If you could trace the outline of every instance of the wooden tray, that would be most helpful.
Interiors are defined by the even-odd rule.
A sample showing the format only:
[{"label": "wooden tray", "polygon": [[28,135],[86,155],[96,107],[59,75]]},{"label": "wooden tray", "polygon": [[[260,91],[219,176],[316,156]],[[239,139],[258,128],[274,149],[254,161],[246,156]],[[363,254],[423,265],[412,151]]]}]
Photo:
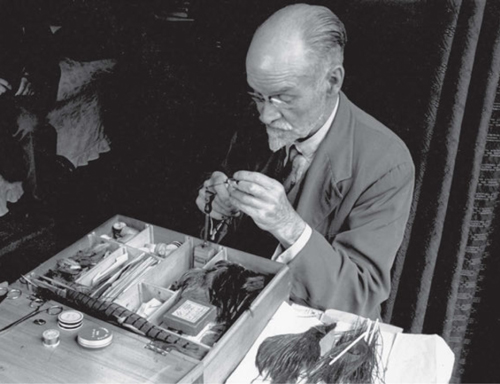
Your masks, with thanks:
[{"label": "wooden tray", "polygon": [[[123,243],[116,241],[116,249],[112,257],[128,254],[129,260],[150,251],[144,247],[148,244],[182,242],[181,246],[164,258],[159,258],[159,263],[149,270],[121,295],[113,301],[135,312],[142,303],[154,297],[161,301],[161,306],[146,318],[152,323],[160,327],[163,314],[177,302],[177,292],[170,291],[169,286],[181,277],[183,273],[192,267],[194,248],[203,243],[201,239],[190,237],[180,233],[117,214],[76,243],[56,255],[45,263],[35,269],[34,273],[43,274],[50,268],[54,267],[59,259],[69,257],[78,250],[102,240],[113,242],[111,235],[113,223],[121,221],[138,230],[137,234],[127,242]],[[213,347],[201,346],[207,350],[204,356],[194,367],[192,358],[185,359],[191,364],[190,369],[179,378],[168,382],[205,382],[210,383],[223,382],[236,367],[282,302],[288,298],[290,290],[290,273],[286,265],[233,249],[212,244],[216,249],[216,255],[206,267],[222,259],[240,264],[251,270],[272,276],[271,280],[250,306],[225,333]],[[92,281],[98,271],[113,265],[113,258],[104,260],[85,276],[79,278],[88,283]],[[176,359],[174,364],[178,364],[178,352],[171,356]],[[162,357],[168,363],[170,352]],[[82,381],[89,382],[83,376]]]}]

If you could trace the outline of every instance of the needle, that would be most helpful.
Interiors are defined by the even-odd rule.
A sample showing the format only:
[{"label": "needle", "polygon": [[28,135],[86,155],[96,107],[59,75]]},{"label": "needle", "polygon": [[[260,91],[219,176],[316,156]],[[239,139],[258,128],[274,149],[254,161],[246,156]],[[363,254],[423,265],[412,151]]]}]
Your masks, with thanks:
[{"label": "needle", "polygon": [[225,185],[228,186],[231,184],[233,185],[238,184],[239,180],[237,180],[233,178],[228,178],[223,182],[212,184],[207,186],[206,188],[209,188],[221,185]]}]

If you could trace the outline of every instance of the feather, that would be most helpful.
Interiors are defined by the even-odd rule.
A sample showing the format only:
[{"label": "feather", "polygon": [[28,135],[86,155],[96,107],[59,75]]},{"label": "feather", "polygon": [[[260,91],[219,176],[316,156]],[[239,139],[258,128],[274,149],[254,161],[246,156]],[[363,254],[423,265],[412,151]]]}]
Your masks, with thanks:
[{"label": "feather", "polygon": [[[351,330],[342,332],[328,353],[323,356],[307,376],[307,382],[314,383],[373,383],[378,374],[378,368],[376,351],[376,347],[378,340],[378,334],[373,330],[374,337],[361,337],[368,332],[365,324],[360,325],[358,324]],[[352,345],[354,341],[359,339],[359,341]]]},{"label": "feather", "polygon": [[203,302],[210,303],[209,289],[207,275],[207,270],[200,268],[194,268],[187,271],[183,274],[179,280],[172,284],[171,289],[175,291],[179,290],[181,291],[180,298],[189,298]]},{"label": "feather", "polygon": [[181,298],[187,297],[211,304],[218,308],[217,322],[229,326],[237,319],[240,314],[248,308],[253,300],[265,286],[267,277],[253,272],[238,264],[225,260],[221,260],[216,263],[210,268],[194,268],[187,271],[182,275],[180,279],[171,286],[171,290],[181,290]]},{"label": "feather", "polygon": [[295,382],[315,365],[320,357],[321,350],[319,341],[337,325],[333,324],[314,327],[303,333],[299,334],[290,334],[278,335],[267,338],[259,347],[256,358],[256,364],[260,375],[266,379],[270,378],[273,382],[280,383],[291,383]]}]

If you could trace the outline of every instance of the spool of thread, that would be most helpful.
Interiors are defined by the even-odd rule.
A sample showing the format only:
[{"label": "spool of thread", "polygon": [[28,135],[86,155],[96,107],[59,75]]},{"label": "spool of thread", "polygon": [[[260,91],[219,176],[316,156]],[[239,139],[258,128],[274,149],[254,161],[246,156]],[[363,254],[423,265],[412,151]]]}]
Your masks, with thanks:
[{"label": "spool of thread", "polygon": [[58,316],[58,325],[61,329],[66,330],[74,330],[78,329],[82,326],[83,322],[84,316],[81,312],[73,310],[68,310],[61,312]]},{"label": "spool of thread", "polygon": [[123,222],[117,222],[113,224],[112,229],[112,234],[114,239],[116,239],[122,236],[122,231],[126,226],[127,225]]},{"label": "spool of thread", "polygon": [[54,329],[48,329],[43,332],[42,337],[43,342],[44,346],[51,347],[55,347],[59,345],[60,341],[60,333],[58,330]]}]

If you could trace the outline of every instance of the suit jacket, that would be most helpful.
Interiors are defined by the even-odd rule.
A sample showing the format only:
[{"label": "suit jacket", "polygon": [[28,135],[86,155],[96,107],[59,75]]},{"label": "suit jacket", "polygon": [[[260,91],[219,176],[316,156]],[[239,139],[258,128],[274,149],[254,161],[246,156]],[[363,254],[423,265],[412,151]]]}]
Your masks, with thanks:
[{"label": "suit jacket", "polygon": [[[320,145],[310,166],[302,181],[291,190],[288,196],[296,211],[313,229],[312,236],[301,251],[289,264],[293,276],[292,281],[291,300],[318,309],[332,308],[374,318],[379,316],[380,304],[387,299],[390,291],[390,274],[396,253],[402,241],[411,203],[414,184],[414,165],[407,147],[392,131],[353,104],[341,93],[337,114],[326,136]],[[238,248],[237,243],[233,240],[232,245]],[[246,233],[239,234],[248,238]]]}]

